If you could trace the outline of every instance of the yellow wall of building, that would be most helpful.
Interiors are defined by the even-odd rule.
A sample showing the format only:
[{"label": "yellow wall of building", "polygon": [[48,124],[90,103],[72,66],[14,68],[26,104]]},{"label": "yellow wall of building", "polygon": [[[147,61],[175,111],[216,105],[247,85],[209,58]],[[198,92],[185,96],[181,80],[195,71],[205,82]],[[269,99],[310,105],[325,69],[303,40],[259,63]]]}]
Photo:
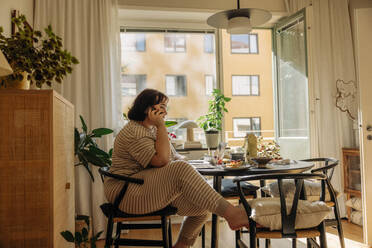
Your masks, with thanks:
[{"label": "yellow wall of building", "polygon": [[[234,135],[229,131],[233,131],[233,117],[261,117],[261,125],[262,135],[268,137],[273,137],[274,121],[273,89],[272,60],[272,43],[271,30],[267,29],[258,29],[251,32],[254,34],[258,34],[258,54],[232,54],[230,47],[230,35],[224,31],[222,32],[223,50],[222,59],[223,57],[223,67],[224,91],[225,95],[233,99],[227,105],[229,112],[225,114],[225,129],[228,133],[230,139]],[[232,96],[232,75],[259,75],[259,96]],[[242,141],[230,141],[229,145],[242,145]]]}]

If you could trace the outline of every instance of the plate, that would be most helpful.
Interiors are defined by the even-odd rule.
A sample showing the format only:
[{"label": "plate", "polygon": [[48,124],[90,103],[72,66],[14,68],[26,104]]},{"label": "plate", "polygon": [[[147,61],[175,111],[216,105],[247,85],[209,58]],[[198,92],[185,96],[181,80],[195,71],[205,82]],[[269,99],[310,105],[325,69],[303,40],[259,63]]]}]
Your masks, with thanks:
[{"label": "plate", "polygon": [[225,170],[243,170],[251,167],[252,166],[248,164],[244,164],[238,167],[231,167],[223,166],[221,167]]}]

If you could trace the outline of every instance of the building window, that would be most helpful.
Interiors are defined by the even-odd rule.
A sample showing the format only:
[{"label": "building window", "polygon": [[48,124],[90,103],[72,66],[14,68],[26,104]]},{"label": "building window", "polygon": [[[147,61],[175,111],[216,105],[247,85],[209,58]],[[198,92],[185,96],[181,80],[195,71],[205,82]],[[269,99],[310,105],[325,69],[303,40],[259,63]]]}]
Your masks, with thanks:
[{"label": "building window", "polygon": [[230,35],[231,41],[231,53],[235,53],[242,54],[240,53],[247,54],[258,54],[258,35],[256,34],[237,34],[235,35]]},{"label": "building window", "polygon": [[238,75],[233,75],[232,78],[232,95],[239,96],[237,95],[252,96],[258,96],[259,94],[259,76],[257,75],[242,75],[236,76]]},{"label": "building window", "polygon": [[213,90],[217,88],[216,81],[214,80],[214,76],[212,75],[205,75],[205,82],[206,94],[207,96],[211,96],[213,91]]},{"label": "building window", "polygon": [[204,37],[204,52],[207,53],[213,53],[214,51],[214,35],[212,34],[205,34]]},{"label": "building window", "polygon": [[249,117],[245,118],[233,118],[233,131],[234,137],[245,137],[247,133],[252,133],[256,135],[257,136],[261,136],[261,126],[260,117]]},{"label": "building window", "polygon": [[166,94],[169,96],[186,96],[186,76],[182,75],[167,75],[166,78]]},{"label": "building window", "polygon": [[168,52],[185,52],[186,50],[186,38],[184,34],[175,34],[167,33],[164,35],[165,39],[164,41],[165,47],[165,51]]},{"label": "building window", "polygon": [[124,51],[137,51],[142,52],[146,50],[146,37],[144,33],[124,33],[126,32],[122,33],[124,40],[123,45],[124,43]]},{"label": "building window", "polygon": [[122,95],[125,96],[134,96],[138,94],[143,90],[146,88],[146,75],[122,75],[121,78],[121,85]]}]

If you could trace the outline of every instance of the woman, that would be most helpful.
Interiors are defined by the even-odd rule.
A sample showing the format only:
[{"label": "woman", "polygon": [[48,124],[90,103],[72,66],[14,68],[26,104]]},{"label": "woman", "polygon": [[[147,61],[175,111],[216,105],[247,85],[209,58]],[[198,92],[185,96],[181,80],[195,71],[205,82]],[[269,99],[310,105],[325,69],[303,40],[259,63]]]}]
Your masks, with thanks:
[{"label": "woman", "polygon": [[[183,248],[193,245],[210,212],[214,213],[225,218],[232,230],[248,225],[248,218],[243,208],[233,206],[214,190],[194,168],[185,161],[171,159],[175,156],[171,151],[167,130],[165,126],[164,118],[167,114],[168,97],[159,91],[151,89],[144,89],[137,97],[128,113],[129,123],[125,125],[118,135],[115,140],[110,172],[144,179],[144,185],[130,184],[124,198],[119,207],[124,212],[135,214],[143,214],[159,210],[170,204],[178,209],[178,214],[186,217],[183,223],[175,248]],[[105,193],[108,200],[112,203],[122,187],[123,183],[108,177],[105,181]]]}]

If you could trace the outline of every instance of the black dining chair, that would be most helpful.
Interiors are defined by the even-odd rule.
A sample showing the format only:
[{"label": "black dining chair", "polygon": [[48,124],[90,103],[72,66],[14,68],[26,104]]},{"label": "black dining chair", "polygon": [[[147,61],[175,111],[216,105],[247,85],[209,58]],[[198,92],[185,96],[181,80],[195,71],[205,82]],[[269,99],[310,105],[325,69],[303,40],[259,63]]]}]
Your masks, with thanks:
[{"label": "black dining chair", "polygon": [[[108,218],[107,231],[105,243],[105,248],[111,247],[113,245],[117,248],[120,246],[152,246],[168,248],[172,248],[172,238],[171,221],[170,216],[176,214],[177,209],[171,206],[168,206],[158,211],[146,214],[131,214],[123,212],[118,207],[123,199],[130,183],[139,184],[143,184],[145,180],[110,173],[108,167],[100,167],[99,172],[103,181],[106,176],[124,182],[124,184],[120,192],[113,203],[105,203],[100,206],[105,216]],[[154,229],[156,228],[162,230],[162,240],[131,239],[125,239],[120,237],[122,230],[143,229]],[[155,220],[160,220],[160,223],[142,223],[138,224],[124,223],[122,222],[135,221],[152,221]],[[113,239],[112,236],[114,223],[116,223],[116,234]]]},{"label": "black dining chair", "polygon": [[[227,200],[238,200],[240,204],[240,198],[238,192],[237,186],[233,181],[233,179],[229,178],[222,178],[221,183],[221,192],[220,194]],[[260,187],[254,185],[250,183],[246,182],[241,185],[241,187],[247,199],[252,199],[257,197],[257,191]],[[238,248],[238,241],[241,237],[241,233],[248,233],[248,231],[241,229],[235,231],[235,240],[236,248]],[[205,236],[206,234],[205,225],[204,225],[201,232],[202,240],[202,248],[205,248]]]},{"label": "black dining chair", "polygon": [[[293,239],[292,247],[296,247],[296,238],[307,238],[307,247],[315,247],[326,248],[327,244],[325,230],[325,223],[324,219],[330,211],[324,202],[311,203],[304,200],[299,200],[303,186],[304,179],[313,179],[326,181],[327,176],[323,174],[309,174],[303,173],[301,174],[276,174],[256,175],[240,177],[236,177],[234,181],[237,185],[240,198],[249,218],[250,246],[246,245],[242,239],[238,241],[239,247],[245,247],[256,248],[256,238],[273,239],[288,238]],[[280,198],[261,198],[247,201],[241,186],[244,182],[254,180],[277,180]],[[277,214],[270,213],[268,216],[272,217],[280,215],[279,219],[273,220],[269,220],[270,224],[264,223],[257,224],[253,215],[257,217],[260,210],[265,204],[269,204],[270,208],[279,210]],[[286,200],[286,196],[283,187],[283,179],[295,179],[295,191],[292,201]],[[300,205],[300,209],[306,207],[308,212],[307,214],[311,216],[309,226],[299,226],[303,229],[295,228],[298,223],[296,219],[305,217],[299,215],[298,209]],[[316,222],[313,217],[316,212],[318,215]],[[319,237],[320,244],[317,244],[315,237]],[[312,211],[308,206],[314,204],[314,208]],[[319,209],[322,209],[322,214],[319,216]],[[305,225],[301,221],[300,225]],[[266,225],[275,225],[273,227]],[[313,226],[316,223],[320,223]]]},{"label": "black dining chair", "polygon": [[[320,182],[321,189],[321,193],[320,200],[325,201],[328,206],[333,208],[335,219],[326,219],[325,223],[327,227],[328,226],[336,226],[338,233],[341,248],[345,248],[345,245],[342,225],[339,207],[337,199],[337,194],[333,187],[331,183],[332,175],[333,177],[335,167],[339,164],[339,160],[332,158],[314,158],[310,159],[305,159],[301,161],[314,162],[320,164],[316,168],[311,170],[311,173],[321,173],[325,175],[326,179]],[[329,194],[329,199],[326,199],[326,194],[327,190]]]}]

